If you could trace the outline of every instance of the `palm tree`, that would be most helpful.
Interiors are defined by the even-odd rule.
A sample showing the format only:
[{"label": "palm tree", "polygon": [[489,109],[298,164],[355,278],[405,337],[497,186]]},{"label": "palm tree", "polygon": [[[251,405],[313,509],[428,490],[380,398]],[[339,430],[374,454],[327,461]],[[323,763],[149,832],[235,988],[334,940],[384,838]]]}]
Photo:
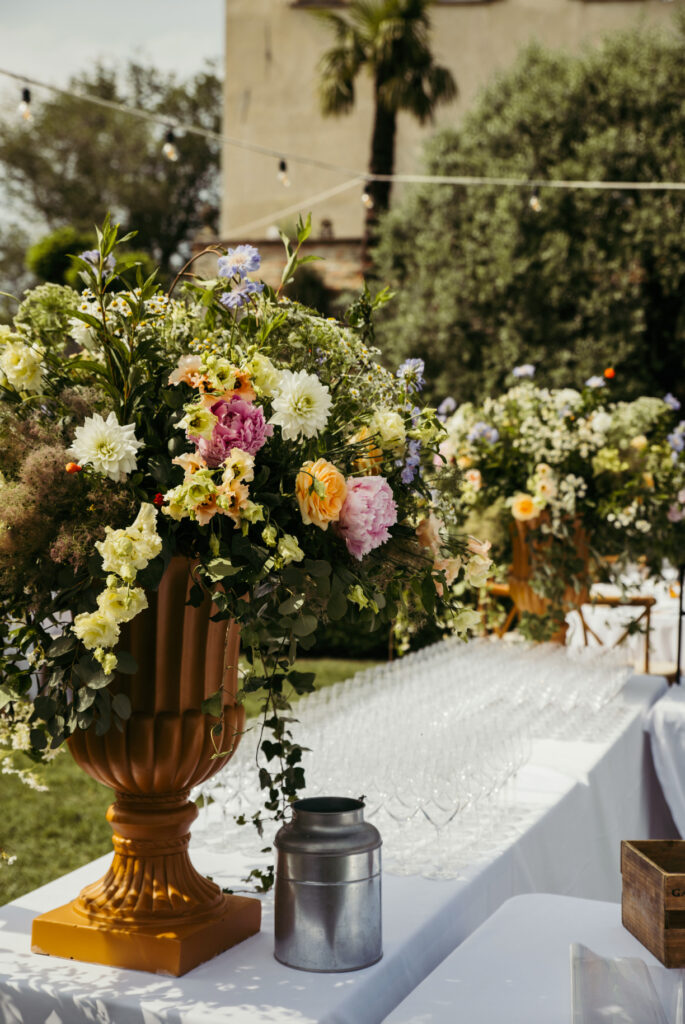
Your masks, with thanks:
[{"label": "palm tree", "polygon": [[[316,12],[334,32],[335,42],[323,55],[319,64],[319,93],[323,115],[341,115],[351,111],[355,101],[355,79],[364,66],[374,79],[375,108],[369,168],[370,174],[388,175],[394,172],[397,112],[406,110],[424,123],[432,118],[437,103],[453,100],[457,93],[457,86],[449,70],[435,63],[430,49],[428,8],[431,0],[352,0],[345,16],[328,11]],[[388,209],[392,182],[371,180],[366,190],[370,200],[367,206],[362,252],[363,266],[368,269],[369,248],[373,244],[379,214]]]}]

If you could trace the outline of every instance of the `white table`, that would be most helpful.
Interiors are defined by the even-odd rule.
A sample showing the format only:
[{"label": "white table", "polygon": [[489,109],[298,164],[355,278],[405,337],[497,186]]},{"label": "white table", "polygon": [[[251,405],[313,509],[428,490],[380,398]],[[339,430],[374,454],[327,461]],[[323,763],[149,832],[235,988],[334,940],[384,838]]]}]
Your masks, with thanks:
[{"label": "white table", "polygon": [[621,904],[549,895],[536,894],[514,897],[506,902],[386,1018],[387,1024],[453,1024],[458,1021],[468,1024],[571,1024],[571,990],[570,945],[580,942],[602,957],[637,957],[656,969],[660,963],[621,924]]},{"label": "white table", "polygon": [[[272,898],[265,899],[263,932],[181,978],[172,979],[37,956],[27,952],[33,915],[67,901],[84,885],[104,872],[107,856],[0,909],[0,1021],[4,1024],[68,1024],[94,1021],[100,1024],[196,1024],[261,1021],[283,1024],[314,1022],[361,1024],[380,1021],[511,895],[545,890],[574,896],[619,899],[619,839],[673,835],[673,828],[656,784],[643,724],[646,711],[666,686],[656,677],[632,677],[616,707],[618,726],[605,742],[565,743],[561,741],[536,743],[531,762],[518,774],[514,799],[527,814],[522,834],[511,838],[484,863],[471,865],[459,879],[439,882],[415,877],[384,876],[384,957],[379,964],[360,972],[338,975],[315,975],[290,970],[272,959]],[[223,884],[234,883],[246,870],[240,856],[193,846],[194,864]]]}]

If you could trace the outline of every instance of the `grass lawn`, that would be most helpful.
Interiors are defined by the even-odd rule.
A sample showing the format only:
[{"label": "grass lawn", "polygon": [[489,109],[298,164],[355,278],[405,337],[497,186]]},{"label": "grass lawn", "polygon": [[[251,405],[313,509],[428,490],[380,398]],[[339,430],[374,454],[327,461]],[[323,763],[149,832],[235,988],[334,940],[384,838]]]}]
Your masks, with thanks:
[{"label": "grass lawn", "polygon": [[[105,811],[112,801],[112,792],[89,777],[76,766],[66,751],[49,764],[38,768],[39,781],[50,788],[48,793],[31,790],[14,776],[0,775],[0,848],[18,859],[10,866],[0,860],[0,906],[111,850],[111,830],[104,817]],[[329,659],[312,660],[302,659],[296,666],[302,671],[316,671],[316,688],[333,684],[377,663],[376,662]],[[258,712],[258,696],[251,695],[247,708],[248,716]]]}]

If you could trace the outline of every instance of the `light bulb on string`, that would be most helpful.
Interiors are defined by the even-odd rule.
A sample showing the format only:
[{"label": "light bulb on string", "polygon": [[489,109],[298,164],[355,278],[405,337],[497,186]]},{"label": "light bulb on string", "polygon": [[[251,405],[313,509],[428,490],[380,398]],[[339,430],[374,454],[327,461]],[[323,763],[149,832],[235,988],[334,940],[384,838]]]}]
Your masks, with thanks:
[{"label": "light bulb on string", "polygon": [[178,160],[179,156],[177,148],[175,134],[171,128],[166,131],[165,140],[162,149],[163,154],[168,161],[175,162]]},{"label": "light bulb on string", "polygon": [[280,183],[285,187],[290,187],[291,183],[287,171],[287,164],[285,159],[281,158],[279,162],[277,177]]},{"label": "light bulb on string", "polygon": [[367,190],[366,187],[363,192],[361,197],[361,201],[367,210],[371,210],[374,206],[374,202],[373,198]]},{"label": "light bulb on string", "polygon": [[529,206],[532,211],[536,213],[541,212],[542,208],[542,204],[539,195],[538,189],[534,188],[532,193],[529,199]]},{"label": "light bulb on string", "polygon": [[18,106],[18,112],[24,121],[29,121],[32,119],[32,114],[30,105],[31,103],[31,94],[29,88],[22,88],[22,98]]}]

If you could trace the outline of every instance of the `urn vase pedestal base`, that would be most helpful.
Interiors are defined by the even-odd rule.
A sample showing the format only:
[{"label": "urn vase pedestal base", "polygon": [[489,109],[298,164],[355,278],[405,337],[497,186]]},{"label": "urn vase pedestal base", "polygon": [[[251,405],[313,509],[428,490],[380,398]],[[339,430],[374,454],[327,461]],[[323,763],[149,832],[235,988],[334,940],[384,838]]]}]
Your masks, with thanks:
[{"label": "urn vase pedestal base", "polygon": [[257,899],[224,894],[218,885],[196,872],[188,856],[189,828],[198,813],[187,792],[149,799],[120,794],[107,815],[113,830],[114,859],[105,877],[83,889],[76,899],[33,920],[32,952],[173,976],[181,975],[260,931],[261,903]]},{"label": "urn vase pedestal base", "polygon": [[261,903],[256,899],[222,894],[222,900],[210,920],[203,922],[193,919],[166,929],[157,925],[148,929],[126,930],[111,923],[106,926],[85,920],[77,908],[77,899],[34,920],[31,952],[166,975],[180,976],[260,931]]}]

